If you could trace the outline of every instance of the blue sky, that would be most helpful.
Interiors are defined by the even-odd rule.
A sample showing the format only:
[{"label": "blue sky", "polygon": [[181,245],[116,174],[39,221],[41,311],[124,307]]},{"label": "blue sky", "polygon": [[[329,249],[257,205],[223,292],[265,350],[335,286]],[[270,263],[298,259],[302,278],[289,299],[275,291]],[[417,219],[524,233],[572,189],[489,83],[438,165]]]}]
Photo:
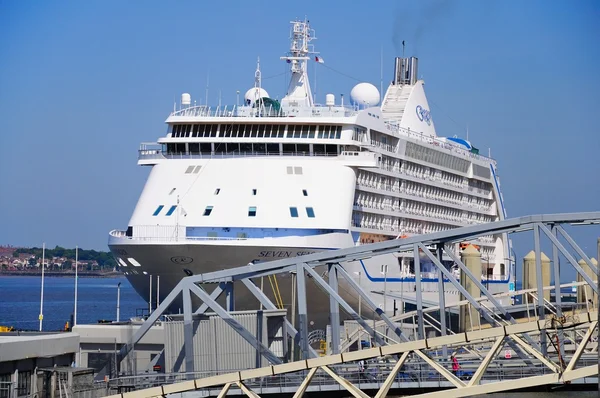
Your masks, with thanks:
[{"label": "blue sky", "polygon": [[[599,210],[600,183],[598,110],[600,106],[600,3],[596,1],[382,1],[371,3],[329,1],[279,2],[247,1],[218,2],[92,1],[0,1],[0,179],[0,244],[26,245],[55,244],[105,249],[109,229],[125,228],[149,170],[135,165],[139,143],[153,141],[165,133],[165,119],[182,92],[191,92],[193,99],[204,101],[207,75],[210,75],[209,103],[217,104],[220,90],[223,103],[234,104],[236,90],[244,91],[252,86],[256,60],[260,55],[265,87],[273,97],[282,96],[286,64],[278,59],[288,48],[288,21],[307,15],[317,34],[316,47],[328,66],[318,68],[317,99],[323,103],[325,92],[348,93],[358,80],[380,84],[380,55],[383,48],[384,87],[392,77],[393,57],[401,54],[401,40],[407,41],[406,53],[418,57],[438,135],[464,135],[468,124],[471,142],[498,160],[502,186],[509,217],[537,213]],[[593,255],[597,229],[576,234]],[[520,256],[532,245],[522,244]]]}]

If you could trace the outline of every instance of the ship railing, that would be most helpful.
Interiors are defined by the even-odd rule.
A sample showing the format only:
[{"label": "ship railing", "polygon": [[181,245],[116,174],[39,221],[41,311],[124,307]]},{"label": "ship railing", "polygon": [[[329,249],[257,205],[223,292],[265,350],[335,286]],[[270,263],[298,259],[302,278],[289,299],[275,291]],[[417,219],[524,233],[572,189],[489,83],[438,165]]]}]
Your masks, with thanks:
[{"label": "ship railing", "polygon": [[138,152],[138,160],[149,159],[183,159],[214,158],[227,158],[250,157],[262,157],[267,156],[271,157],[294,156],[326,157],[349,156],[360,156],[364,157],[367,155],[357,155],[353,152],[329,153],[313,153],[301,151],[295,152],[278,152],[274,153],[249,151],[251,152],[167,152],[160,149],[140,149]]},{"label": "ship railing", "polygon": [[284,108],[271,105],[267,105],[259,107],[246,105],[231,105],[212,107],[204,105],[196,105],[183,108],[170,113],[170,117],[192,117],[196,118],[201,117],[238,117],[242,118],[269,117],[347,117],[355,115],[360,111],[357,107],[344,106],[340,105],[335,106],[317,105],[310,107],[288,107]]},{"label": "ship railing", "polygon": [[386,122],[387,127],[390,131],[431,145],[449,150],[464,156],[487,162],[491,162],[495,164],[495,160],[493,158],[484,156],[470,151],[467,149],[462,147],[457,144],[453,144],[431,136],[405,128],[401,127],[393,121]]},{"label": "ship railing", "polygon": [[218,236],[187,236],[185,233],[185,227],[167,226],[136,225],[138,226],[132,226],[133,234],[132,236],[128,236],[124,230],[113,230],[109,232],[110,237],[123,238],[134,241],[155,242],[168,242],[191,241],[210,241],[214,240],[231,241],[238,241],[250,239],[249,237],[245,236],[234,237]]}]

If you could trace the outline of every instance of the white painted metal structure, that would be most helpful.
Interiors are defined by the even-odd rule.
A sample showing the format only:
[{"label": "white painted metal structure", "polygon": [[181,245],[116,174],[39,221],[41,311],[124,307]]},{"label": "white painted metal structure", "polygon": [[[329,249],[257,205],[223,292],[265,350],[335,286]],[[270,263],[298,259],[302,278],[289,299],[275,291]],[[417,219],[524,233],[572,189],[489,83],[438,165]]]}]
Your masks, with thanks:
[{"label": "white painted metal structure", "polygon": [[[441,397],[465,397],[474,395],[513,390],[549,384],[563,384],[579,379],[598,375],[597,364],[577,367],[585,348],[598,325],[597,313],[589,313],[587,317],[575,323],[564,323],[563,328],[583,327],[586,332],[577,349],[569,359],[566,369],[523,341],[521,334],[543,331],[549,326],[543,321],[538,321],[499,327],[447,336],[402,343],[347,353],[248,370],[167,385],[110,396],[117,398],[141,398],[164,397],[170,394],[199,390],[220,390],[219,397],[225,396],[230,390],[232,386],[236,386],[246,395],[253,398],[259,395],[248,386],[253,379],[297,373],[303,374],[304,379],[294,394],[294,398],[303,396],[318,371],[325,374],[355,397],[364,398],[369,397],[357,385],[336,373],[335,367],[346,364],[355,364],[363,360],[397,358],[387,369],[389,373],[375,395],[376,398],[385,397],[397,380],[397,375],[410,357],[415,356],[421,358],[438,374],[450,383],[453,388],[414,396]],[[514,341],[545,367],[545,374],[496,382],[481,383],[482,378],[489,366],[508,340]],[[457,350],[466,344],[487,346],[487,353],[469,380],[462,380],[454,375],[443,365],[431,359],[426,352],[447,346]]]},{"label": "white painted metal structure", "polygon": [[[305,370],[309,370],[306,385],[320,368],[356,396],[365,396],[347,381],[339,377],[330,367],[367,358],[396,355],[396,363],[378,396],[386,394],[401,367],[410,355],[423,361],[456,388],[453,396],[465,396],[487,392],[572,380],[597,374],[597,366],[575,367],[597,326],[598,315],[584,310],[570,315],[564,312],[560,291],[561,260],[575,269],[597,296],[599,289],[597,284],[575,259],[577,255],[598,276],[598,271],[591,260],[564,229],[563,225],[600,224],[600,212],[523,217],[442,232],[304,256],[192,276],[183,279],[135,334],[131,343],[120,349],[122,359],[180,294],[183,298],[186,369],[193,371],[192,314],[204,312],[209,308],[216,313],[273,365],[267,368],[238,372],[232,375],[187,382],[176,387],[164,386],[131,396],[153,396],[225,384],[224,394],[234,382],[248,395],[254,396],[244,383],[246,379]],[[542,234],[552,246],[554,284],[556,303],[550,306],[542,300],[536,300],[535,315],[539,320],[519,323],[501,303],[501,297],[493,295],[453,252],[452,243],[476,238],[481,235],[524,232],[532,230],[535,244],[536,259],[540,259]],[[264,276],[291,272],[296,276],[299,330],[287,322],[287,332],[307,360],[285,364],[230,315],[234,292],[233,283],[239,280],[268,310],[277,308],[253,281]],[[342,264],[382,253],[393,253],[410,249],[414,253],[417,300],[415,325],[418,341],[408,341],[398,320],[390,318],[353,279]],[[480,320],[489,324],[489,328],[459,333],[447,329],[444,316],[438,319],[440,337],[427,339],[424,332],[429,310],[423,308],[421,293],[420,250],[429,258],[445,278],[440,278],[440,308],[447,308],[444,299],[445,283],[452,284],[465,298]],[[332,329],[331,356],[312,360],[317,355],[308,342],[307,284],[309,280],[329,296],[329,317]],[[519,357],[522,365],[533,370],[542,365],[551,371],[551,375],[536,375],[517,382],[482,385],[482,377],[489,364],[504,344]],[[471,342],[478,348],[467,348],[468,353],[486,349],[483,361],[467,383],[451,374],[440,362],[448,359],[448,349],[455,350]],[[340,308],[360,325],[364,333],[381,347],[361,352],[344,353],[348,345],[340,341]],[[362,298],[369,309],[378,315],[399,345],[387,346],[390,340],[375,332],[377,325],[362,318],[337,290],[342,279]],[[471,296],[439,259],[445,253],[452,258],[471,283],[477,285],[482,297]],[[543,298],[544,286],[540,284],[526,293]],[[565,349],[565,340],[578,347],[570,358]],[[224,291],[227,296],[227,310],[216,301]],[[193,310],[192,295],[204,302],[197,310]],[[541,261],[536,261],[537,280],[541,280]],[[217,287],[210,293],[198,285]],[[575,333],[566,339],[565,332],[572,329]],[[316,271],[324,265],[326,272]],[[437,347],[443,349],[440,359]]]},{"label": "white painted metal structure", "polygon": [[[380,95],[374,86],[361,83],[352,90],[354,104],[335,103],[333,95],[327,96],[326,105],[319,105],[310,90],[307,64],[315,54],[311,42],[316,36],[307,21],[293,21],[290,50],[282,59],[290,64],[291,80],[281,104],[269,97],[262,85],[259,67],[256,72],[254,87],[247,92],[242,106],[210,108],[206,104],[193,106],[188,95],[167,119],[168,133],[155,143],[141,145],[138,164],[151,167],[150,175],[126,229],[110,231],[109,246],[129,280],[143,298],[156,297],[147,280],[160,276],[161,301],[186,274],[199,274],[259,262],[437,232],[505,219],[505,211],[498,178],[496,161],[482,155],[465,140],[437,136],[422,80],[417,79],[417,58],[397,58],[393,78],[379,106],[374,106]],[[381,290],[384,283],[389,291],[401,291],[404,285],[414,285],[414,261],[410,252],[397,255],[380,256],[344,265],[353,278],[360,272],[367,290]],[[491,281],[491,291],[507,291],[508,282],[514,278],[508,238],[504,233],[477,236],[473,242],[479,246],[487,263],[478,279]],[[421,264],[425,283],[431,283],[433,298],[437,299],[437,272],[432,260],[423,257]],[[249,298],[240,294],[237,298],[236,309],[256,309]],[[378,295],[371,297],[383,308],[392,309],[392,304]],[[281,281],[285,291],[290,291],[291,279]],[[380,273],[381,264],[386,264],[385,282]],[[453,301],[459,295],[449,294],[446,300]],[[456,288],[448,286],[450,293],[457,293]],[[458,241],[452,252],[458,253]],[[448,255],[442,261],[452,261]]]}]

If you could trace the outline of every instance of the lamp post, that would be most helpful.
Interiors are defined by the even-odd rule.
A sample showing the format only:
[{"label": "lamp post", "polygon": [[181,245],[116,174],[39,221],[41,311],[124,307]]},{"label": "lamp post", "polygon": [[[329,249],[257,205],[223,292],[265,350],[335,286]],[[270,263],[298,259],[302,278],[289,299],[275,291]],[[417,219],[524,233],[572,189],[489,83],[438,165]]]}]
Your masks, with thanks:
[{"label": "lamp post", "polygon": [[41,265],[42,267],[41,288],[40,304],[39,325],[39,329],[40,333],[42,331],[43,317],[43,308],[44,286],[44,274],[45,252],[45,243],[43,243],[42,254],[42,261]]},{"label": "lamp post", "polygon": [[74,311],[73,326],[77,326],[77,315],[78,293],[78,246],[76,246],[75,261],[75,284]]},{"label": "lamp post", "polygon": [[119,322],[120,320],[120,291],[121,283],[120,281],[117,285],[117,298],[116,317],[116,321]]}]

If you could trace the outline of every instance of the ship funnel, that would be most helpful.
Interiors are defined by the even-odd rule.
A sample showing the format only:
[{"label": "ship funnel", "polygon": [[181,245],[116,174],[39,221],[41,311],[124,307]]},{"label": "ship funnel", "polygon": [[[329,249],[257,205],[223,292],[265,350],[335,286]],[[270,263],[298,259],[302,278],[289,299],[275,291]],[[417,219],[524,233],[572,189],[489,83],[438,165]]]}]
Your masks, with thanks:
[{"label": "ship funnel", "polygon": [[396,85],[405,85],[403,84],[413,85],[417,82],[418,70],[418,58],[414,57],[405,58],[395,57],[394,79],[393,84]]}]

